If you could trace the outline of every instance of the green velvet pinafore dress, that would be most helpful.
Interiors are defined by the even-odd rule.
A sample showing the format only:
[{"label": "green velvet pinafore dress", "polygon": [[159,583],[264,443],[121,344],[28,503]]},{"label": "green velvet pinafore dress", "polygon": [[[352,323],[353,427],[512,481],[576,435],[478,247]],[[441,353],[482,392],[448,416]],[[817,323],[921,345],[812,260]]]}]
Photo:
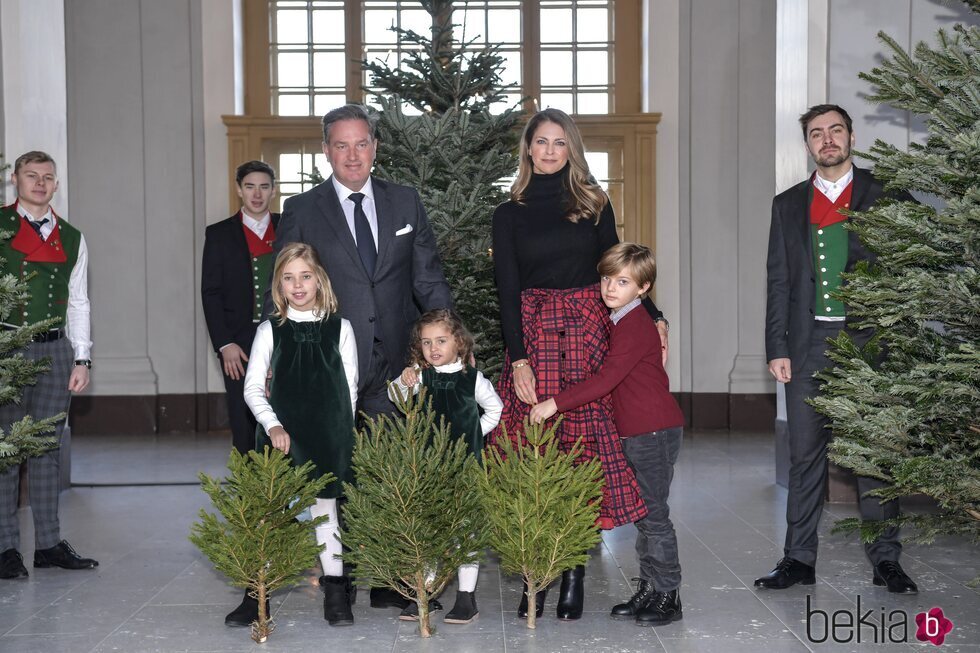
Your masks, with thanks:
[{"label": "green velvet pinafore dress", "polygon": [[[335,314],[324,320],[304,322],[287,320],[279,327],[272,321],[273,349],[270,365],[272,371],[269,402],[290,438],[289,456],[297,466],[311,460],[315,464],[314,478],[330,472],[337,478],[319,494],[319,498],[337,498],[343,494],[342,482],[354,482],[351,460],[354,443],[354,420],[351,409],[351,399],[339,346],[341,318]],[[271,442],[263,433],[259,448]]]},{"label": "green velvet pinafore dress", "polygon": [[477,370],[468,366],[457,372],[441,373],[430,367],[422,370],[422,384],[427,388],[428,394],[432,401],[432,406],[437,415],[443,416],[450,426],[452,440],[464,439],[470,452],[481,461],[484,441],[480,419],[479,407],[475,398],[475,386],[477,378]]}]

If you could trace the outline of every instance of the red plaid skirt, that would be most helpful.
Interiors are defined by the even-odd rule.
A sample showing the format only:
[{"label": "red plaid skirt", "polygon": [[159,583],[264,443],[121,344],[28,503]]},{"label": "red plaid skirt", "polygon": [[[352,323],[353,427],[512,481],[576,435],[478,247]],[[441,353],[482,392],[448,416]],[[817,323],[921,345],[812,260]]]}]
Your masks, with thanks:
[{"label": "red plaid skirt", "polygon": [[[606,355],[611,324],[607,309],[601,300],[598,285],[570,290],[528,289],[521,294],[523,335],[529,361],[536,378],[536,393],[539,400],[553,397],[563,390],[597,373]],[[565,414],[557,435],[560,448],[567,452],[581,437],[584,460],[599,457],[605,480],[598,527],[605,529],[637,521],[647,514],[635,477],[624,456],[612,416],[611,398],[607,396]],[[503,435],[502,426],[516,443],[523,431],[523,422],[531,408],[518,399],[513,386],[512,369],[508,354],[497,388],[503,402],[503,413],[500,425],[489,435],[490,444]]]}]

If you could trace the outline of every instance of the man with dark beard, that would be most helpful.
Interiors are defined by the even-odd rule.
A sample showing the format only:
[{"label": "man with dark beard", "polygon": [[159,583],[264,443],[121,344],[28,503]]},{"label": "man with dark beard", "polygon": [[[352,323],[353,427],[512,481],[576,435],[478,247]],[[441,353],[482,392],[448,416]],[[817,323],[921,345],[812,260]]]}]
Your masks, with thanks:
[{"label": "man with dark beard", "polygon": [[[847,219],[842,210],[865,211],[886,193],[870,172],[852,164],[851,149],[855,141],[850,115],[838,105],[823,104],[810,108],[800,119],[806,147],[817,168],[809,179],[774,197],[768,252],[767,316],[765,338],[769,371],[778,382],[785,384],[790,457],[785,554],[771,573],[754,581],[758,588],[785,589],[797,583],[814,584],[818,539],[817,532],[823,506],[828,464],[827,447],[831,434],[828,420],[805,401],[818,394],[820,382],[813,375],[832,364],[827,356],[828,340],[846,329],[858,344],[865,344],[871,336],[870,330],[856,331],[849,328],[846,306],[832,296],[841,283],[841,272],[851,272],[859,261],[874,261],[874,254],[868,251],[853,232],[844,229]],[[898,528],[892,527],[864,548],[873,566],[873,582],[895,593],[914,594],[918,589],[898,563],[901,550]],[[898,501],[881,502],[875,497],[866,497],[868,491],[883,486],[880,480],[858,477],[860,513],[865,520],[883,520],[899,516]],[[912,199],[905,193],[900,199]]]}]

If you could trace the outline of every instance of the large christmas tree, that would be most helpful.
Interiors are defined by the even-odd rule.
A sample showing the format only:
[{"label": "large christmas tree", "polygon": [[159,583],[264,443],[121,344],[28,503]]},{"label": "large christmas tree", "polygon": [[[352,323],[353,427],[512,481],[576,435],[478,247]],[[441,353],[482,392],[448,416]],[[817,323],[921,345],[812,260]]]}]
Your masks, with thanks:
[{"label": "large christmas tree", "polygon": [[[873,86],[872,98],[922,118],[927,137],[903,150],[878,140],[865,156],[874,162],[876,176],[891,189],[907,189],[930,199],[923,203],[883,201],[867,212],[852,215],[851,226],[878,258],[873,266],[864,265],[849,276],[839,295],[849,307],[849,315],[877,331],[877,337],[862,352],[844,335],[834,343],[832,357],[837,367],[824,375],[824,395],[813,404],[832,419],[836,434],[830,459],[861,474],[886,480],[891,485],[879,494],[884,499],[919,493],[935,498],[942,511],[938,514],[906,515],[897,522],[915,526],[914,533],[927,542],[938,534],[958,533],[980,541],[980,46],[980,28],[956,24],[951,32],[939,31],[934,47],[921,43],[909,54],[883,32],[878,35],[891,53],[879,66],[860,76]],[[864,538],[871,538],[882,526],[849,519],[844,528],[861,527]],[[980,2],[972,1],[971,8],[980,11]]]},{"label": "large christmas tree", "polygon": [[[490,221],[494,208],[507,198],[499,180],[514,174],[518,163],[515,155],[521,111],[503,103],[505,87],[500,78],[504,63],[495,46],[477,47],[473,41],[459,42],[453,29],[453,0],[421,0],[421,5],[433,18],[430,36],[396,28],[401,48],[410,54],[400,67],[383,61],[364,61],[382,111],[379,128],[381,140],[376,175],[417,188],[435,232],[445,273],[453,292],[457,311],[476,339],[478,364],[490,376],[496,376],[502,361],[503,348],[491,253]],[[411,107],[416,115],[406,115],[403,106]]]}]

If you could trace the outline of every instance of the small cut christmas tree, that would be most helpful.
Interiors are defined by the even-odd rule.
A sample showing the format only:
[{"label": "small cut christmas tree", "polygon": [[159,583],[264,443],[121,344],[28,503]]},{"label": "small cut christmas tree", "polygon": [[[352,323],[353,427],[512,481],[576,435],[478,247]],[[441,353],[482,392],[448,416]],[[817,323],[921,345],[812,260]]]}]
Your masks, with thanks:
[{"label": "small cut christmas tree", "polygon": [[367,429],[358,433],[352,461],[357,485],[344,484],[346,497],[344,543],[351,549],[345,559],[355,564],[358,576],[391,587],[417,604],[421,637],[429,637],[434,630],[430,623],[429,600],[440,594],[459,566],[474,562],[486,546],[483,524],[486,518],[477,487],[481,473],[478,462],[469,452],[463,439],[451,441],[449,427],[442,418],[437,423],[424,389],[417,395],[397,402],[404,416],[381,416],[368,422]]},{"label": "small cut christmas tree", "polygon": [[587,563],[589,550],[601,540],[597,526],[603,483],[601,467],[597,459],[576,465],[582,450],[579,442],[567,453],[561,452],[554,437],[560,418],[549,428],[525,423],[525,438],[516,448],[509,437],[498,438],[499,448],[488,447],[485,473],[481,478],[481,489],[487,514],[491,546],[499,555],[501,567],[506,573],[521,574],[527,586],[527,627],[536,628],[535,596],[566,570]]},{"label": "small cut christmas tree", "polygon": [[[852,215],[851,227],[877,256],[875,264],[858,267],[839,292],[857,326],[874,328],[878,338],[861,350],[844,333],[834,344],[831,356],[837,367],[824,375],[823,396],[813,401],[817,409],[830,417],[837,436],[831,446],[831,459],[861,475],[887,480],[888,486],[873,493],[883,500],[919,493],[935,498],[941,510],[933,514],[907,515],[886,523],[848,520],[839,525],[846,530],[858,528],[869,541],[889,525],[911,525],[920,540],[928,542],[940,534],[959,534],[980,542],[980,91],[980,27],[959,24],[949,33],[940,30],[934,47],[921,42],[911,55],[884,33],[878,33],[891,55],[862,77],[873,85],[872,101],[883,102],[922,118],[927,134],[904,151],[878,140],[866,156],[875,163],[875,174],[890,189],[914,190],[934,199],[928,203],[881,201],[869,211]],[[980,3],[973,1],[972,8],[980,12]]]},{"label": "small cut christmas tree", "polygon": [[234,586],[244,588],[258,601],[259,615],[251,630],[252,640],[263,643],[275,627],[266,610],[266,598],[276,589],[296,583],[304,570],[316,564],[322,547],[315,542],[314,528],[328,518],[324,516],[302,522],[295,519],[314,503],[319,492],[335,479],[329,474],[310,480],[314,467],[311,461],[298,468],[280,451],[267,446],[262,453],[251,451],[245,456],[232,449],[228,465],[230,476],[223,482],[202,472],[199,477],[218,514],[200,510],[200,521],[193,524],[190,539],[214,565],[217,570],[226,575]]}]

